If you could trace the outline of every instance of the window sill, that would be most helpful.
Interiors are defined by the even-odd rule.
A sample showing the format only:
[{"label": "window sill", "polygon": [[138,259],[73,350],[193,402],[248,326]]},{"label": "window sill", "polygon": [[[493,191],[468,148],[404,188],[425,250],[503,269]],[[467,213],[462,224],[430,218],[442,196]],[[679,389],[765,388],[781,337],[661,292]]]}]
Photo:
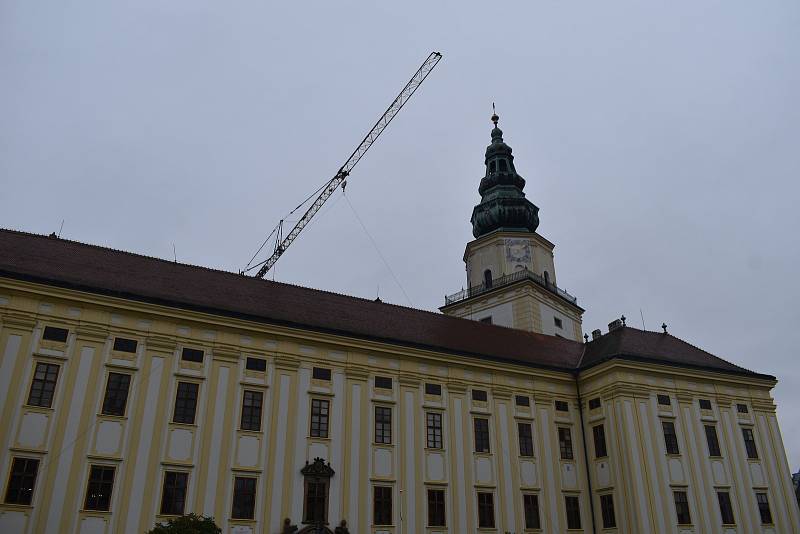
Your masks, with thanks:
[{"label": "window sill", "polygon": [[112,414],[98,413],[97,412],[96,417],[105,419],[109,420],[124,421],[128,419],[129,418],[125,415],[118,415]]},{"label": "window sill", "polygon": [[79,513],[86,515],[100,516],[103,517],[110,516],[113,512],[110,510],[98,510],[86,509],[80,508]]}]

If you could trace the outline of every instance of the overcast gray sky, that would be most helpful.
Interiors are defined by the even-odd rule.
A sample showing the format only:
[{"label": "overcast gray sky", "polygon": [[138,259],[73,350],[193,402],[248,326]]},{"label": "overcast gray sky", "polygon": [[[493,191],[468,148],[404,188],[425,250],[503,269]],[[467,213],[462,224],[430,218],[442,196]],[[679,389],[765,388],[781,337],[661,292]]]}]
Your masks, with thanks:
[{"label": "overcast gray sky", "polygon": [[[416,308],[435,309],[464,283],[463,248],[471,237],[469,219],[478,192],[493,100],[530,199],[540,207],[540,233],[555,243],[558,281],[585,306],[584,330],[589,333],[625,313],[630,325],[641,327],[640,307],[649,330],[665,321],[673,334],[736,363],[780,378],[774,393],[792,468],[800,467],[800,399],[798,357],[798,210],[800,159],[800,4],[791,1],[577,2],[248,2],[155,1],[37,2],[0,0],[0,226],[42,233],[56,232],[64,219],[63,237],[171,259],[174,242],[180,261],[234,270],[242,268],[276,221],[332,175],[430,51],[440,50],[445,58],[350,177],[347,195]],[[277,264],[276,280],[362,296],[406,305],[407,300],[339,192]]]}]

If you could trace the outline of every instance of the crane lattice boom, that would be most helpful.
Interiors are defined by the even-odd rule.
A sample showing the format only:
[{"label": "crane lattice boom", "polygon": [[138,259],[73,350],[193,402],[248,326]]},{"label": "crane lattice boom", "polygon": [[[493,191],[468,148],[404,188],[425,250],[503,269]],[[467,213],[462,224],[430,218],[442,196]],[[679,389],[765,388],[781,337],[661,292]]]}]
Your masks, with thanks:
[{"label": "crane lattice boom", "polygon": [[323,187],[321,192],[296,224],[283,240],[278,239],[273,254],[264,261],[256,276],[262,278],[277,261],[328,199],[344,182],[352,170],[419,87],[443,56],[438,52],[432,52],[416,72],[372,128],[334,176]]}]

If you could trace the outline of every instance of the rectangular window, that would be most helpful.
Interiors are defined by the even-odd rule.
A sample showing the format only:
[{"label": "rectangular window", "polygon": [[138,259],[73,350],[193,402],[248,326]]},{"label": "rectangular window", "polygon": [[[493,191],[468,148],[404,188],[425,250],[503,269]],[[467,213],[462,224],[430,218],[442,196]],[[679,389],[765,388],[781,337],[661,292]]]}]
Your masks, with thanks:
[{"label": "rectangular window", "polygon": [[659,405],[666,406],[670,406],[671,404],[671,400],[669,396],[667,395],[666,395],[661,394],[657,395],[657,401]]},{"label": "rectangular window", "polygon": [[493,321],[492,316],[488,316],[481,319],[480,318],[480,322],[481,322],[489,324],[493,324]]},{"label": "rectangular window", "polygon": [[674,423],[670,421],[662,421],[662,425],[666,452],[668,454],[679,454],[679,449],[677,437],[675,430]]},{"label": "rectangular window", "polygon": [[425,383],[425,394],[437,396],[441,396],[441,384]]},{"label": "rectangular window", "polygon": [[767,494],[765,493],[756,493],[756,497],[761,520],[761,524],[772,524],[773,522]]},{"label": "rectangular window", "polygon": [[472,399],[473,401],[477,401],[486,402],[487,400],[487,393],[485,390],[473,389],[472,392]]},{"label": "rectangular window", "polygon": [[246,369],[254,371],[265,372],[266,370],[266,359],[260,358],[251,357],[247,357],[246,362]]},{"label": "rectangular window", "polygon": [[711,410],[712,408],[710,400],[706,399],[699,399],[699,405],[700,409],[705,410]]},{"label": "rectangular window", "polygon": [[374,506],[373,525],[392,525],[392,487],[376,486],[374,488]]},{"label": "rectangular window", "polygon": [[742,431],[748,459],[758,459],[758,454],[754,437],[753,430],[749,428],[743,428]]},{"label": "rectangular window", "polygon": [[41,363],[37,363],[32,381],[27,404],[32,406],[51,407],[59,371],[59,366],[55,364]]},{"label": "rectangular window", "polygon": [[331,369],[328,368],[314,367],[312,373],[313,378],[317,380],[327,381],[331,381]]},{"label": "rectangular window", "polygon": [[182,353],[182,360],[198,363],[203,363],[204,352],[202,350],[189,348],[183,348]]},{"label": "rectangular window", "polygon": [[579,500],[577,496],[566,496],[565,501],[567,520],[567,529],[581,529],[581,522]]},{"label": "rectangular window", "polygon": [[392,378],[388,377],[376,376],[374,381],[374,385],[376,388],[387,389],[392,389]]},{"label": "rectangular window", "polygon": [[440,489],[427,489],[428,515],[428,527],[442,527],[446,526],[445,497],[445,491]]},{"label": "rectangular window", "polygon": [[198,397],[199,385],[195,383],[185,382],[178,382],[173,420],[173,422],[177,423],[194,424]]},{"label": "rectangular window", "polygon": [[561,459],[568,460],[573,460],[573,449],[572,445],[571,432],[570,428],[564,427],[559,427],[558,430],[560,454]]},{"label": "rectangular window", "polygon": [[433,449],[439,449],[443,448],[442,427],[442,414],[437,412],[427,412],[426,415],[427,439],[427,447]]},{"label": "rectangular window", "polygon": [[114,341],[113,348],[114,351],[124,352],[129,353],[136,353],[138,342],[135,340],[117,337],[116,337]]},{"label": "rectangular window", "polygon": [[729,492],[717,492],[720,511],[723,525],[730,525],[735,524],[735,521]]},{"label": "rectangular window", "polygon": [[719,444],[718,437],[715,426],[711,425],[705,425],[705,431],[709,453],[709,455],[713,457],[717,457],[721,456],[720,446]]},{"label": "rectangular window", "polygon": [[530,399],[528,396],[520,395],[516,395],[515,398],[515,402],[517,406],[529,407],[530,405]]},{"label": "rectangular window", "polygon": [[162,493],[162,497],[160,513],[163,515],[184,515],[185,504],[188,481],[188,473],[184,472],[175,472],[167,471],[165,474]]},{"label": "rectangular window", "polygon": [[329,407],[329,400],[312,399],[311,414],[311,426],[310,433],[311,437],[328,438]]},{"label": "rectangular window", "polygon": [[327,482],[306,478],[305,485],[306,492],[304,506],[304,522],[308,523],[325,522],[327,519]]},{"label": "rectangular window", "polygon": [[243,394],[241,421],[241,430],[260,431],[261,426],[263,399],[263,392],[257,391],[245,390]]},{"label": "rectangular window", "polygon": [[45,340],[59,342],[63,343],[67,341],[68,336],[69,332],[67,329],[49,326],[46,326],[44,330],[42,338]]},{"label": "rectangular window", "polygon": [[489,424],[488,419],[482,418],[474,418],[474,429],[475,451],[478,452],[490,453],[489,430]]},{"label": "rectangular window", "polygon": [[231,515],[232,519],[254,519],[254,514],[257,479],[252,477],[235,477],[232,510]]},{"label": "rectangular window", "polygon": [[740,413],[746,414],[749,412],[748,407],[746,404],[737,404],[737,412]]},{"label": "rectangular window", "polygon": [[525,523],[525,529],[537,529],[541,528],[540,516],[538,498],[536,494],[523,494],[523,504]]},{"label": "rectangular window", "polygon": [[105,415],[124,416],[129,390],[131,376],[128,374],[110,372],[108,376],[101,414]]},{"label": "rectangular window", "polygon": [[84,507],[85,510],[102,511],[109,511],[113,487],[115,472],[115,468],[111,466],[104,466],[92,465],[90,471]]},{"label": "rectangular window", "polygon": [[557,401],[559,400],[555,401],[555,409],[556,411],[567,412],[569,411],[569,404],[565,401]]},{"label": "rectangular window", "polygon": [[606,440],[605,438],[604,425],[601,424],[593,427],[593,432],[595,455],[596,458],[602,458],[607,456]]},{"label": "rectangular window", "polygon": [[382,406],[375,406],[375,443],[382,444],[392,444],[391,412],[391,408]]},{"label": "rectangular window", "polygon": [[601,407],[601,401],[599,397],[597,398],[590,399],[588,405],[589,405],[589,409],[592,410],[597,409]]},{"label": "rectangular window", "polygon": [[534,449],[532,435],[532,425],[529,423],[520,423],[518,425],[519,446],[520,456],[527,457],[534,457]]},{"label": "rectangular window", "polygon": [[687,495],[686,491],[674,491],[674,498],[677,520],[679,525],[691,524],[691,520]]},{"label": "rectangular window", "polygon": [[557,328],[562,329],[563,329],[563,322],[560,318],[556,317],[554,317],[554,323]]},{"label": "rectangular window", "polygon": [[4,502],[8,504],[30,505],[32,501],[32,497],[35,486],[39,464],[39,459],[15,457],[13,460]]},{"label": "rectangular window", "polygon": [[603,528],[616,528],[616,523],[613,496],[612,494],[606,494],[600,496],[601,509],[603,525]]},{"label": "rectangular window", "polygon": [[495,528],[494,510],[493,501],[493,493],[477,492],[478,506],[478,528]]}]

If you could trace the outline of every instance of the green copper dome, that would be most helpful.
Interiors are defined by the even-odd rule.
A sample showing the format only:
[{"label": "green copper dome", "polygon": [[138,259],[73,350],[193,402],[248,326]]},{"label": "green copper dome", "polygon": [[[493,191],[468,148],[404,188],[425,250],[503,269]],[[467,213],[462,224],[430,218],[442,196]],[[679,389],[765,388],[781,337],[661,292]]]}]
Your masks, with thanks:
[{"label": "green copper dome", "polygon": [[538,208],[528,200],[523,192],[525,181],[516,171],[513,161],[512,150],[503,140],[501,130],[496,126],[499,118],[496,114],[491,117],[495,125],[491,133],[492,143],[487,147],[485,159],[486,172],[480,183],[479,190],[481,202],[474,208],[471,219],[474,237],[478,238],[495,230],[534,232],[539,225]]}]

